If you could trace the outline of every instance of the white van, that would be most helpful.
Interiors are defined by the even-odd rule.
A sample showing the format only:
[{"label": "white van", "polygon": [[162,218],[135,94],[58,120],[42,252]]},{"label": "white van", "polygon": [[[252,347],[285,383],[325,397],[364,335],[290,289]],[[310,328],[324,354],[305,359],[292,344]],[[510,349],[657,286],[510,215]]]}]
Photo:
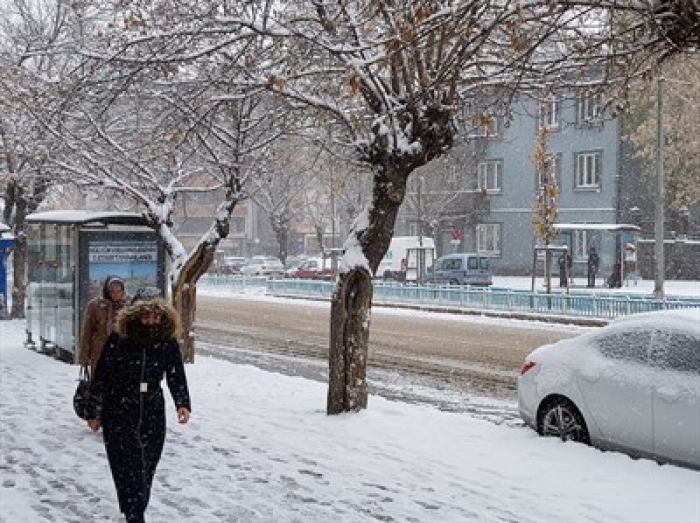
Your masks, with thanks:
[{"label": "white van", "polygon": [[397,236],[392,239],[389,247],[376,272],[376,278],[391,279],[399,281],[415,281],[425,274],[425,270],[433,264],[435,250],[433,239],[428,237],[408,236]]}]

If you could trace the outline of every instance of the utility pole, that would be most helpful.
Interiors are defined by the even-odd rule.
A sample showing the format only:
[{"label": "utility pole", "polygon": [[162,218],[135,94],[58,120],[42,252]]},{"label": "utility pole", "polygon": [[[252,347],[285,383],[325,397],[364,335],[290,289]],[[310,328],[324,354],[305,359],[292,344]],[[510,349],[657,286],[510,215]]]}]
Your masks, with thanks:
[{"label": "utility pole", "polygon": [[654,297],[660,300],[664,298],[665,263],[664,250],[664,209],[665,191],[664,168],[664,143],[663,120],[663,78],[660,73],[657,82],[657,187],[655,205],[655,213],[654,232],[655,242],[654,246],[655,266],[655,274]]},{"label": "utility pole", "polygon": [[423,183],[424,179],[421,175],[418,180],[417,200],[418,214],[418,225],[419,243],[419,247],[423,247],[423,219],[422,196]]},{"label": "utility pole", "polygon": [[336,228],[335,192],[333,172],[333,167],[331,164],[331,158],[330,149],[332,134],[331,126],[329,123],[328,128],[328,165],[329,169],[330,191],[330,203],[331,225],[331,249],[334,249],[336,244],[335,240]]},{"label": "utility pole", "polygon": [[330,203],[331,225],[331,249],[335,248],[336,223],[336,219],[335,214],[336,214],[335,205],[335,191],[333,179],[332,169],[330,169]]}]

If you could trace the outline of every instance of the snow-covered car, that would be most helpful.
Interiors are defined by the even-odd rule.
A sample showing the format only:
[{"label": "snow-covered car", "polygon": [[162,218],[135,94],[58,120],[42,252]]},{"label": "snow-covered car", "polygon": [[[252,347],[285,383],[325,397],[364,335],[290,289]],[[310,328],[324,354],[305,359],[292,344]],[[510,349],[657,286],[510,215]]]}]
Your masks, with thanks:
[{"label": "snow-covered car", "polygon": [[322,258],[314,258],[306,260],[293,270],[289,270],[285,273],[285,277],[307,279],[331,279],[334,275],[330,259],[323,260]]},{"label": "snow-covered car", "polygon": [[542,435],[589,443],[599,448],[623,451],[634,456],[647,457],[663,462],[670,462],[700,469],[700,309],[682,309],[639,314],[617,320],[599,330],[536,349],[526,358],[518,379],[519,412],[524,422]]},{"label": "snow-covered car", "polygon": [[249,262],[240,269],[241,273],[248,276],[260,276],[281,277],[284,273],[285,269],[282,263],[278,258],[263,256],[254,256]]},{"label": "snow-covered car", "polygon": [[225,274],[235,274],[239,273],[246,262],[245,257],[233,256],[226,256],[222,259],[221,268],[221,272]]}]

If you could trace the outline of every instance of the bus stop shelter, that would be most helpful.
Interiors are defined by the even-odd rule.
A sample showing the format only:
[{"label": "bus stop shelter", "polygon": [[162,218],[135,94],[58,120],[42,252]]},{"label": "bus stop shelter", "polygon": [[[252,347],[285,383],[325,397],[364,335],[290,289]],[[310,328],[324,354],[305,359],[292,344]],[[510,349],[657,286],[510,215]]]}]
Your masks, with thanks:
[{"label": "bus stop shelter", "polygon": [[560,234],[562,242],[572,250],[575,246],[574,236],[578,234],[580,238],[582,233],[586,235],[587,239],[585,252],[580,252],[578,257],[571,253],[574,258],[574,262],[585,263],[585,255],[594,244],[601,259],[601,269],[614,274],[618,269],[621,283],[630,275],[636,271],[636,249],[638,236],[641,231],[639,226],[628,224],[585,223],[558,223],[553,226]]},{"label": "bus stop shelter", "polygon": [[133,294],[136,289],[143,286],[154,286],[165,290],[165,253],[162,242],[141,214],[122,212],[94,212],[78,210],[74,211],[55,211],[30,214],[27,218],[27,335],[26,346],[43,352],[50,353],[65,361],[76,361],[79,353],[77,345],[85,310],[90,299],[101,294],[103,282],[107,276],[119,276],[125,283],[127,294]]}]

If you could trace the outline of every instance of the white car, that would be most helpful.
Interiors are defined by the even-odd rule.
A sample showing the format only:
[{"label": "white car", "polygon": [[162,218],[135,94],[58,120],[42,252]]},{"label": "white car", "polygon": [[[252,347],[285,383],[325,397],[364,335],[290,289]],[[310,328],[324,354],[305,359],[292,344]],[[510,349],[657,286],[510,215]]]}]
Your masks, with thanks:
[{"label": "white car", "polygon": [[592,444],[600,448],[624,451],[634,456],[647,457],[663,462],[669,462],[700,469],[700,308],[638,314],[620,319],[599,330],[539,348],[527,356],[518,380],[519,411],[523,420],[540,434]]},{"label": "white car", "polygon": [[279,259],[274,257],[260,256],[254,256],[249,262],[241,268],[241,273],[248,276],[260,276],[281,277],[284,273],[285,270],[283,265]]}]

